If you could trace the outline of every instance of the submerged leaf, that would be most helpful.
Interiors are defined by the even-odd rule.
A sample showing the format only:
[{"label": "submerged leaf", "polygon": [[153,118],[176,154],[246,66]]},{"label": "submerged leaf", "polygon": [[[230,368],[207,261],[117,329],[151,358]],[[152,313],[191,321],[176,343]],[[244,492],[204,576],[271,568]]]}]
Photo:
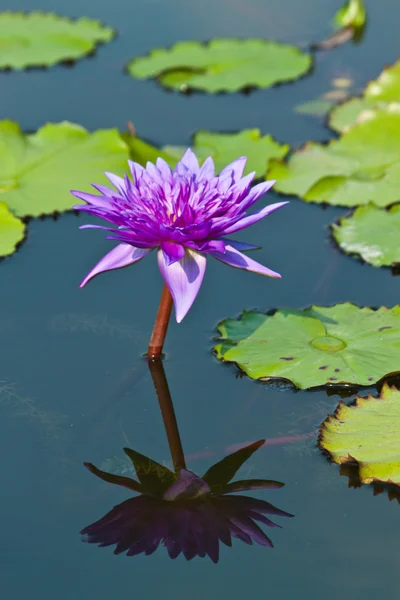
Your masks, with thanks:
[{"label": "submerged leaf", "polygon": [[329,453],[334,462],[339,464],[350,463],[357,463],[360,481],[365,484],[378,481],[393,484],[400,485],[400,391],[385,384],[378,399],[370,395],[365,398],[357,397],[355,405],[347,406],[341,402],[337,408],[334,416],[330,416],[321,424],[319,446]]},{"label": "submerged leaf", "polygon": [[286,163],[273,160],[266,179],[277,179],[274,190],[287,194],[295,194],[307,201],[350,207],[371,203],[382,208],[400,200],[400,111],[393,106],[383,110],[374,111],[365,116],[363,120],[344,133],[340,139],[331,141],[326,145],[314,143],[309,143],[292,155]]},{"label": "submerged leaf", "polygon": [[11,254],[16,250],[17,244],[23,240],[25,233],[25,224],[11,213],[4,202],[0,202],[0,258]]},{"label": "submerged leaf", "polygon": [[0,189],[2,199],[17,216],[38,216],[72,209],[78,202],[70,193],[71,189],[77,188],[89,192],[93,181],[105,184],[109,182],[104,175],[104,171],[116,172],[121,175],[126,171],[129,155],[128,148],[121,138],[117,130],[99,130],[91,134],[81,126],[66,122],[45,125],[33,134],[23,135],[17,123],[9,121],[0,121]]},{"label": "submerged leaf", "polygon": [[114,35],[114,30],[108,27],[103,26],[99,21],[83,18],[74,21],[65,17],[60,17],[52,13],[34,12],[30,13],[14,12],[0,12],[0,68],[6,68],[21,69],[34,66],[51,66],[64,60],[75,60],[91,53],[98,43],[110,41]]},{"label": "submerged leaf", "polygon": [[333,109],[330,114],[329,119],[329,126],[336,131],[343,132],[356,123],[357,120],[364,110],[382,108],[391,103],[400,103],[400,59],[395,64],[384,69],[377,79],[370,81],[363,93],[362,97],[358,97],[352,98]]},{"label": "submerged leaf", "polygon": [[155,77],[165,86],[176,90],[185,91],[195,89],[213,93],[223,91],[234,92],[247,87],[259,87],[266,88],[281,82],[293,80],[303,75],[311,68],[312,57],[295,47],[269,40],[255,39],[214,39],[208,44],[192,41],[178,43],[170,49],[155,49],[147,56],[134,59],[128,64],[128,70],[131,75],[139,79]]},{"label": "submerged leaf", "polygon": [[400,307],[374,309],[360,308],[348,302],[330,307],[315,306],[304,310],[279,310],[271,316],[259,313],[245,313],[241,320],[235,321],[228,319],[220,324],[221,342],[215,346],[217,357],[225,361],[234,362],[252,378],[266,381],[274,379],[288,380],[301,389],[325,385],[372,385],[387,375],[400,370]]},{"label": "submerged leaf", "polygon": [[333,225],[333,236],[341,248],[347,253],[360,255],[363,260],[377,267],[395,265],[400,263],[400,205],[395,205],[387,210],[379,209],[370,205],[359,207],[351,216],[341,218],[338,224]]}]

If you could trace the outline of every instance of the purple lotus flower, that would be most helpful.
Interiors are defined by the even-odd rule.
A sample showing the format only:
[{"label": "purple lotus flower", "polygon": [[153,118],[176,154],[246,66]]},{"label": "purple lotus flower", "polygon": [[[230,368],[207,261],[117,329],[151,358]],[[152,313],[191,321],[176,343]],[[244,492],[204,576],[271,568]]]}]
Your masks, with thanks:
[{"label": "purple lotus flower", "polygon": [[101,195],[72,191],[73,195],[88,204],[73,207],[111,222],[111,227],[95,225],[85,225],[81,228],[99,228],[109,232],[107,238],[119,242],[88,274],[82,282],[81,288],[93,277],[101,272],[130,265],[142,259],[156,248],[159,268],[174,301],[177,322],[182,320],[195,300],[204,276],[207,254],[231,266],[271,277],[280,278],[279,274],[251,259],[241,252],[257,248],[251,245],[225,238],[262,219],[287,203],[283,202],[270,205],[253,214],[247,214],[248,209],[272,187],[274,181],[266,181],[251,188],[255,173],[242,177],[247,158],[243,156],[227,166],[216,177],[212,157],[207,158],[201,168],[194,154],[189,148],[173,172],[163,159],[158,158],[155,165],[149,162],[145,168],[129,160],[133,181],[125,175],[123,179],[113,174],[105,173],[117,191],[98,185],[93,186]]},{"label": "purple lotus flower", "polygon": [[150,555],[162,544],[166,548],[170,557],[175,560],[182,553],[187,560],[208,555],[215,564],[219,559],[219,542],[231,547],[233,537],[249,545],[254,542],[263,546],[273,547],[272,542],[257,523],[272,527],[279,527],[267,515],[291,517],[292,515],[277,508],[266,501],[242,495],[232,496],[227,494],[251,490],[282,487],[283,483],[267,480],[247,480],[228,483],[242,463],[262,445],[262,440],[237,451],[210,468],[202,478],[183,468],[176,473],[132,450],[124,449],[134,464],[140,483],[130,478],[103,472],[90,464],[86,464],[89,470],[105,481],[126,487],[141,494],[129,499],[116,506],[102,518],[82,530],[84,540],[102,547],[115,545],[114,554],[126,553],[130,556],[141,554]]}]

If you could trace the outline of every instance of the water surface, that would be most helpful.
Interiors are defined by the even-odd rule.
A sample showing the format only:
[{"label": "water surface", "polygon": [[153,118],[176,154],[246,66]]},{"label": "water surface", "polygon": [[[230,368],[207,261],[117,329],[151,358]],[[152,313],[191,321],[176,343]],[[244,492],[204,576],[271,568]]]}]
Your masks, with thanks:
[{"label": "water surface", "polygon": [[[82,542],[78,531],[130,496],[127,492],[100,482],[82,467],[83,460],[100,465],[117,464],[126,445],[168,464],[169,452],[151,380],[140,357],[146,347],[162,285],[155,261],[146,260],[133,268],[99,277],[82,291],[77,286],[85,273],[110,247],[99,233],[77,230],[83,218],[70,214],[58,218],[31,221],[27,241],[16,255],[0,264],[2,281],[1,332],[0,450],[2,459],[0,569],[5,599],[71,600],[140,597],[237,599],[254,594],[280,598],[373,599],[378,591],[394,593],[397,588],[399,505],[384,494],[374,497],[371,488],[348,489],[348,480],[315,449],[315,440],[266,444],[251,460],[242,474],[285,481],[285,488],[259,495],[297,516],[271,532],[275,550],[235,543],[232,549],[223,547],[218,566],[205,559],[171,561],[163,549],[150,557],[127,558]],[[152,81],[133,81],[122,69],[131,57],[182,39],[209,39],[216,36],[271,37],[303,47],[330,34],[329,21],[341,2],[326,0],[208,0],[189,4],[183,0],[79,1],[44,0],[34,7],[76,17],[82,15],[98,18],[119,30],[117,39],[74,67],[2,74],[1,117],[17,120],[25,130],[34,130],[47,121],[72,120],[89,128],[124,127],[128,120],[134,121],[139,134],[159,144],[189,144],[191,134],[198,129],[230,131],[253,126],[297,147],[308,139],[326,140],[333,136],[321,122],[294,114],[293,107],[326,91],[335,76],[352,77],[355,91],[397,58],[400,6],[396,0],[368,4],[370,19],[364,42],[317,56],[313,74],[294,84],[244,95],[180,95],[164,91]],[[294,198],[290,205],[246,232],[245,240],[263,245],[257,259],[285,275],[281,281],[268,280],[210,261],[198,300],[181,326],[171,322],[165,364],[189,467],[200,474],[238,443],[314,433],[326,414],[334,409],[339,399],[322,391],[296,392],[235,377],[236,369],[217,363],[210,351],[217,322],[228,316],[237,316],[243,309],[305,306],[350,301],[368,306],[393,305],[398,301],[398,280],[385,269],[375,269],[343,255],[331,243],[326,226],[347,210],[307,205]],[[0,9],[32,9],[29,0],[13,0],[12,4],[0,2]]]}]

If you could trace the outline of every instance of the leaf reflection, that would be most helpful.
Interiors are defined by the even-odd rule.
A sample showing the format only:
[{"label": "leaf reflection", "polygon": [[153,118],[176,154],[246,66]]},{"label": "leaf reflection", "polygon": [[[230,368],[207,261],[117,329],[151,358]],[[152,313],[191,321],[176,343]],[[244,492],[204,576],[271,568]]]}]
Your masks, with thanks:
[{"label": "leaf reflection", "polygon": [[114,554],[126,553],[129,557],[140,554],[152,555],[159,546],[164,546],[172,560],[182,554],[188,560],[208,556],[214,563],[218,563],[220,542],[231,547],[235,538],[249,545],[256,543],[262,546],[274,547],[272,542],[260,526],[282,527],[271,520],[271,516],[293,517],[266,501],[245,495],[230,495],[237,492],[279,488],[285,484],[275,481],[260,479],[253,479],[232,481],[240,467],[265,443],[263,439],[241,448],[210,467],[201,478],[186,468],[184,456],[172,402],[161,360],[152,359],[149,365],[161,410],[174,466],[174,471],[129,448],[124,449],[136,472],[137,480],[101,471],[89,462],[84,464],[90,471],[104,481],[124,487],[139,494],[117,505],[102,518],[81,530],[84,541],[104,547],[115,546]]}]

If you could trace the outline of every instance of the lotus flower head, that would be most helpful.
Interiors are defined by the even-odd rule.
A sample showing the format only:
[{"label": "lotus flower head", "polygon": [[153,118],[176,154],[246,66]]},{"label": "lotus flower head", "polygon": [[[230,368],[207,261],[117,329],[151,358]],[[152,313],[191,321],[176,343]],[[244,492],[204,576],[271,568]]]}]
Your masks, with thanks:
[{"label": "lotus flower head", "polygon": [[87,204],[78,204],[73,208],[104,219],[110,226],[92,225],[83,225],[82,228],[98,228],[108,232],[107,239],[119,242],[88,274],[81,283],[81,288],[93,277],[101,272],[127,266],[139,261],[156,249],[159,268],[174,300],[177,322],[181,321],[193,304],[202,283],[205,272],[207,256],[211,256],[228,265],[270,277],[280,278],[279,274],[251,259],[242,252],[256,247],[227,237],[255,223],[287,203],[283,202],[270,205],[253,214],[247,214],[253,204],[270,189],[275,181],[267,181],[251,187],[255,172],[242,177],[246,163],[246,157],[239,158],[216,175],[212,158],[207,158],[201,167],[194,153],[189,148],[173,171],[163,159],[158,158],[156,164],[148,163],[145,168],[134,162],[129,162],[133,180],[125,175],[123,179],[111,173],[105,173],[115,189],[110,189],[101,185],[93,185],[100,194],[92,194],[73,190],[72,194]]},{"label": "lotus flower head", "polygon": [[148,458],[130,449],[125,449],[135,466],[139,481],[103,472],[90,464],[85,465],[103,480],[123,486],[140,493],[116,506],[102,518],[82,530],[85,541],[103,546],[115,545],[114,554],[125,553],[129,556],[141,554],[150,555],[161,545],[165,546],[170,557],[175,560],[182,553],[187,560],[208,555],[215,564],[219,559],[219,542],[231,547],[233,537],[250,545],[255,542],[263,546],[274,546],[258,523],[271,527],[281,527],[271,520],[269,516],[294,516],[277,508],[266,501],[243,495],[231,495],[231,493],[258,489],[282,487],[280,482],[265,480],[253,480],[229,482],[238,467],[261,445],[262,441],[246,447],[227,457],[209,469],[202,479],[187,469],[180,469],[176,474]]}]

